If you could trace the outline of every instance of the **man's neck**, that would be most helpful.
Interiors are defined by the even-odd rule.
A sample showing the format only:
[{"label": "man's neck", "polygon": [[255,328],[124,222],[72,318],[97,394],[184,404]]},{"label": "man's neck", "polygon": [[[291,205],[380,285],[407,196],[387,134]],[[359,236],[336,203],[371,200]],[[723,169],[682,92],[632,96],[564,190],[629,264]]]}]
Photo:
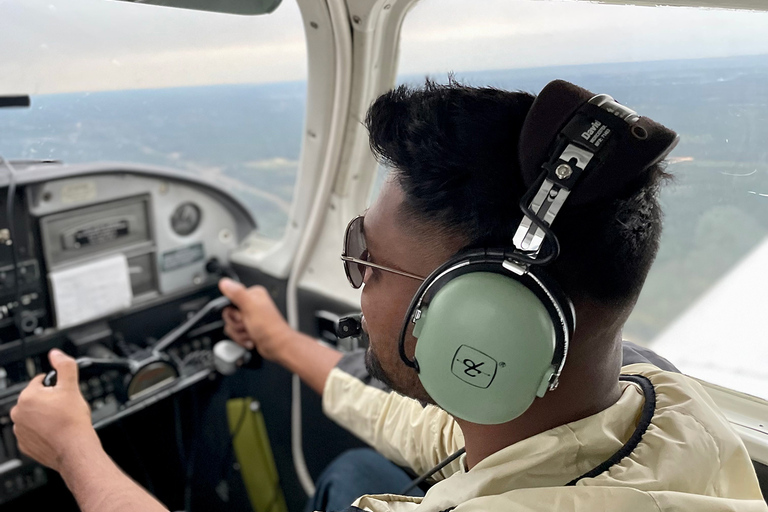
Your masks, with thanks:
[{"label": "man's neck", "polygon": [[509,422],[497,425],[481,425],[457,419],[465,438],[468,469],[495,452],[528,438],[561,425],[573,422],[598,413],[616,403],[620,395],[619,376],[622,356],[620,332],[602,339],[574,340],[574,348],[569,355],[557,389],[549,392],[542,398],[536,398],[531,406],[524,414]]}]

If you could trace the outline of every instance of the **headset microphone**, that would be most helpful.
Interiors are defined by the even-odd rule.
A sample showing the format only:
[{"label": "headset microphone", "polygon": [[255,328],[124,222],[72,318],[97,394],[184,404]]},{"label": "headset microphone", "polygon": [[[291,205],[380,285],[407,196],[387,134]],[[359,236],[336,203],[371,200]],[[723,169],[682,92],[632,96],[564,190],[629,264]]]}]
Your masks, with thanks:
[{"label": "headset microphone", "polygon": [[336,327],[336,334],[339,339],[343,339],[351,337],[359,337],[362,332],[362,326],[361,321],[363,316],[359,314],[355,314],[339,319],[338,324]]}]

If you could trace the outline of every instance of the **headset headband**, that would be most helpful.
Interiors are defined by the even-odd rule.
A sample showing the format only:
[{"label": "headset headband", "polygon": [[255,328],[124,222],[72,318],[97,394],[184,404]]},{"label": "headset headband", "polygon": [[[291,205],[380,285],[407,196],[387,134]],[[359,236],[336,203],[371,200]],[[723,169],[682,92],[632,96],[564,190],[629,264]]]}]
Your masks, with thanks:
[{"label": "headset headband", "polygon": [[546,175],[534,196],[513,238],[513,243],[516,249],[528,254],[537,254],[546,235],[555,236],[546,232],[541,223],[534,222],[536,218],[550,226],[582,175],[598,166],[613,146],[612,141],[622,131],[629,131],[634,137],[643,140],[647,137],[647,131],[636,123],[641,118],[634,111],[619,104],[605,93],[593,97],[581,106],[559,133],[554,150],[548,160],[540,167]]},{"label": "headset headband", "polygon": [[[568,191],[567,197],[570,207],[617,199],[631,191],[653,165],[664,159],[680,140],[675,132],[617,103],[608,95],[598,95],[565,81],[557,80],[547,84],[537,97],[525,118],[518,143],[521,174],[526,190],[534,186],[545,169],[549,180]],[[563,164],[568,164],[568,168],[562,167],[558,177],[557,169]],[[578,178],[579,187],[573,188]]]}]

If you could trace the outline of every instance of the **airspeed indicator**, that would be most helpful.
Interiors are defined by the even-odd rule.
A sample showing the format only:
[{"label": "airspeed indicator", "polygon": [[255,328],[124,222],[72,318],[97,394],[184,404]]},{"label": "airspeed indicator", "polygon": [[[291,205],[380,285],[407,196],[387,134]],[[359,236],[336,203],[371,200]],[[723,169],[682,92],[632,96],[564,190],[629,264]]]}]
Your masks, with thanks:
[{"label": "airspeed indicator", "polygon": [[194,232],[200,224],[202,216],[200,208],[196,204],[189,202],[185,202],[178,206],[171,217],[171,225],[174,232],[181,236],[186,236]]}]

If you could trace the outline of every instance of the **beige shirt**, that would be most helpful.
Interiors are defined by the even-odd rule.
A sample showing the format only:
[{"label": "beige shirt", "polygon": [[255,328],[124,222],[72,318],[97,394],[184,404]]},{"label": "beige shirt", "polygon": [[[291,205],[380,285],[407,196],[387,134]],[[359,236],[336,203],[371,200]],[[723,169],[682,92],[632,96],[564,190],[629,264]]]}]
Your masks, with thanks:
[{"label": "beige shirt", "polygon": [[[623,393],[614,405],[595,415],[544,432],[496,452],[467,471],[462,457],[437,475],[438,482],[421,498],[392,495],[362,496],[354,505],[375,512],[438,512],[454,507],[456,512],[488,510],[523,511],[753,511],[767,512],[749,456],[743,444],[703,388],[694,380],[679,374],[663,371],[650,364],[634,364],[623,368],[623,374],[643,374],[653,383],[658,399],[651,424],[636,449],[627,457],[597,477],[580,480],[575,486],[565,487],[566,483],[599,465],[620,449],[633,433],[644,403],[643,391],[634,383],[622,382]],[[416,401],[371,387],[338,369],[330,373],[323,395],[323,408],[327,415],[365,441],[398,465],[411,467],[417,474],[426,471],[464,445],[463,434],[451,416],[435,406],[423,407]]]}]

